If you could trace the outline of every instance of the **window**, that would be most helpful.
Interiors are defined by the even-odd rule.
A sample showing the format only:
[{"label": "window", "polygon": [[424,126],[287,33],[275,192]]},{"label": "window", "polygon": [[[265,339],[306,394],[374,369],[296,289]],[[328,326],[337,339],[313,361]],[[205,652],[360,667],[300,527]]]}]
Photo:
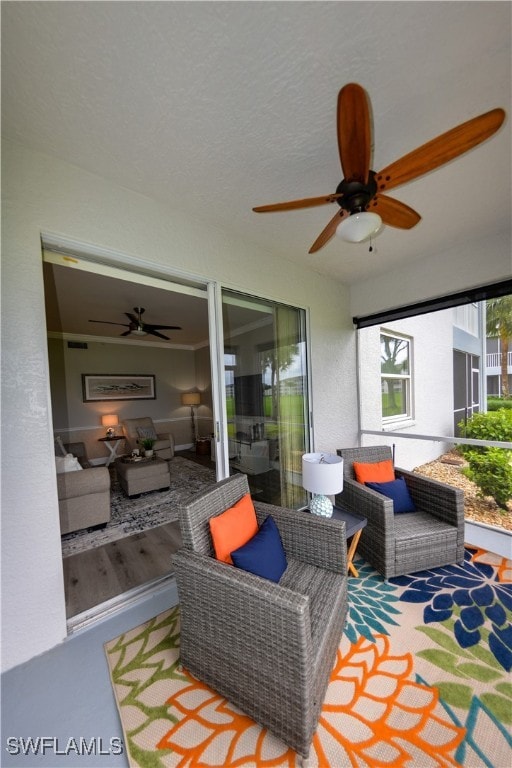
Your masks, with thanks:
[{"label": "window", "polygon": [[381,361],[381,389],[382,417],[385,422],[412,418],[411,373],[411,339],[404,336],[392,335],[386,332],[381,332],[380,337]]}]

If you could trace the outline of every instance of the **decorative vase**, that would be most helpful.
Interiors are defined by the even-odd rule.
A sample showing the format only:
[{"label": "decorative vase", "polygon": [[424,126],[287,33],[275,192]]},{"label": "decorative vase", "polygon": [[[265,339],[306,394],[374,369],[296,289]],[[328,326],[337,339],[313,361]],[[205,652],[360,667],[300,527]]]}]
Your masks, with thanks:
[{"label": "decorative vase", "polygon": [[312,514],[324,517],[332,517],[333,511],[333,505],[329,498],[324,495],[319,495],[315,494],[311,500],[309,507]]},{"label": "decorative vase", "polygon": [[153,456],[154,450],[152,449],[145,449],[144,454],[145,458],[152,458]]}]

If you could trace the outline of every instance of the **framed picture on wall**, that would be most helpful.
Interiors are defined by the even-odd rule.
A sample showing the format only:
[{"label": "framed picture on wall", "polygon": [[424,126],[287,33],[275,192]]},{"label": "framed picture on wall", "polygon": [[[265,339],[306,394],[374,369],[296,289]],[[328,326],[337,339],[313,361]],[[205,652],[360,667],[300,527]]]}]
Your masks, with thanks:
[{"label": "framed picture on wall", "polygon": [[82,374],[83,402],[121,400],[156,399],[155,375],[109,374]]}]

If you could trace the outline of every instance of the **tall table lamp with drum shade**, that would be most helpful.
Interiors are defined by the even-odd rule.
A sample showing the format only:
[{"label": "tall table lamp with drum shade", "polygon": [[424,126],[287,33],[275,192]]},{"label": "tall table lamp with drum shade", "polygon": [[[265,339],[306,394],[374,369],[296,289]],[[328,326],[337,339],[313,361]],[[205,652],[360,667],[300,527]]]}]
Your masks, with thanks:
[{"label": "tall table lamp with drum shade", "polygon": [[340,493],[343,489],[343,458],[333,454],[317,452],[302,455],[302,484],[305,489],[313,494],[309,507],[311,513],[325,517],[331,517],[333,513],[333,504],[328,497]]}]

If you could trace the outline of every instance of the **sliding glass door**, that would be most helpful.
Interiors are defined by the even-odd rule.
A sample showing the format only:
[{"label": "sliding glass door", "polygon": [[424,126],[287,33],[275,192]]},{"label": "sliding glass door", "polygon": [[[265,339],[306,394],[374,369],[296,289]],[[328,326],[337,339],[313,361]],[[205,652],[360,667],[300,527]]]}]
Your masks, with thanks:
[{"label": "sliding glass door", "polygon": [[241,472],[247,474],[253,498],[293,508],[298,508],[307,504],[307,496],[301,484],[301,456],[309,446],[309,434],[305,314],[304,310],[249,296],[228,290],[222,290],[222,301],[226,414],[230,473]]}]

